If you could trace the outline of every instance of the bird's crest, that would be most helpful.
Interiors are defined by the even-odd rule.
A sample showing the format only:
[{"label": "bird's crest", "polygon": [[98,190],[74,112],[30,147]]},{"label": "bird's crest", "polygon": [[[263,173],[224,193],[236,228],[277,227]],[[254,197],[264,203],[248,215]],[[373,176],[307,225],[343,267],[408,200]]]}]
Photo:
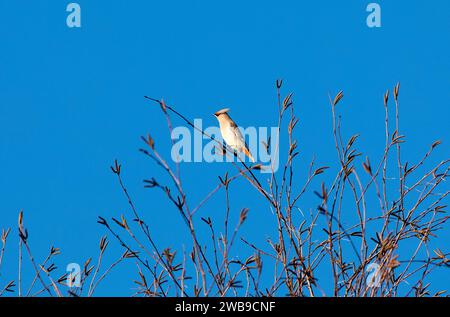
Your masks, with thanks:
[{"label": "bird's crest", "polygon": [[225,108],[223,109],[222,109],[214,113],[215,116],[220,116],[218,115],[226,113],[230,110],[229,108]]}]

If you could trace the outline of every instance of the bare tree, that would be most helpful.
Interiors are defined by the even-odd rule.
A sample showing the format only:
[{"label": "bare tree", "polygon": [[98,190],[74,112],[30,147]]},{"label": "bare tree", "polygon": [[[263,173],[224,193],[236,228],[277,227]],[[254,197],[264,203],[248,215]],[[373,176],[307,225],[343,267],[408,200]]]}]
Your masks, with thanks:
[{"label": "bare tree", "polygon": [[[57,269],[52,260],[61,250],[52,247],[48,256],[39,265],[34,258],[28,240],[28,231],[24,228],[22,211],[19,217],[19,276],[5,285],[0,294],[13,293],[18,295],[93,296],[97,287],[116,266],[129,259],[136,262],[136,296],[426,296],[437,296],[445,294],[445,289],[431,294],[428,278],[437,268],[449,269],[448,253],[431,247],[431,240],[445,244],[438,236],[448,219],[444,205],[449,191],[444,189],[449,170],[448,158],[430,166],[429,159],[440,142],[435,141],[417,163],[407,161],[401,151],[404,137],[399,130],[399,83],[393,89],[393,102],[390,102],[390,92],[386,91],[380,108],[385,110],[385,147],[379,158],[363,157],[356,147],[360,135],[344,136],[339,109],[343,96],[342,91],[329,100],[332,133],[337,159],[337,169],[316,165],[314,158],[306,169],[297,168],[298,148],[295,132],[300,119],[296,118],[292,92],[282,97],[282,80],[276,80],[278,131],[287,138],[286,158],[280,165],[280,172],[270,171],[263,180],[258,171],[263,167],[259,164],[249,165],[237,157],[230,165],[230,171],[219,178],[216,186],[195,206],[189,204],[189,194],[184,188],[180,175],[181,164],[166,160],[158,150],[151,135],[141,138],[146,146],[139,150],[166,173],[165,180],[148,179],[143,182],[145,187],[161,191],[173,206],[191,239],[192,250],[173,250],[158,246],[148,224],[138,210],[124,182],[122,167],[116,159],[111,169],[129,206],[130,214],[108,219],[100,217],[98,221],[123,251],[122,255],[108,266],[102,269],[102,259],[109,243],[106,236],[101,238],[96,265],[88,258],[80,274],[81,285],[77,288],[67,288],[67,273],[55,279],[51,274]],[[278,234],[268,240],[251,241],[240,233],[241,226],[248,220],[249,207],[241,210],[235,229],[229,228],[230,207],[233,197],[229,191],[237,179],[244,179],[247,185],[258,192],[261,199],[273,213],[272,220]],[[224,192],[225,219],[218,224],[210,218],[201,218],[197,212],[220,191]],[[190,119],[162,100],[146,97],[151,102],[159,106],[170,133],[173,128],[172,119],[174,115],[193,129],[198,129]],[[30,258],[35,276],[26,293],[21,280],[23,251]],[[317,204],[311,207],[309,214],[302,214],[297,204],[310,191],[317,195]],[[217,143],[217,150],[227,157],[235,157],[235,153],[204,131],[198,130],[206,137]],[[249,249],[251,255],[243,261],[233,255],[236,242]],[[2,230],[2,247],[0,251],[0,270],[10,229]],[[298,183],[297,170],[307,174],[306,182]],[[319,267],[329,272],[330,279],[320,278]],[[401,249],[406,246],[416,246],[411,255]],[[209,231],[209,239],[201,239],[199,232]],[[266,152],[282,150],[270,148],[270,142],[265,142]],[[347,225],[349,212],[355,215],[353,223]],[[263,274],[272,274],[274,279],[262,279]],[[379,210],[378,216],[368,212],[374,209]],[[69,282],[77,277],[71,275]]]}]

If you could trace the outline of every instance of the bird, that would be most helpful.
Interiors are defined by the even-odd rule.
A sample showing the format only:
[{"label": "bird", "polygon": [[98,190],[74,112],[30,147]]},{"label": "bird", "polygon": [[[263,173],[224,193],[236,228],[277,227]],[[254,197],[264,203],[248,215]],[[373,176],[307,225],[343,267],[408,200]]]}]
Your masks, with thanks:
[{"label": "bird", "polygon": [[226,108],[218,111],[213,114],[217,119],[219,123],[220,127],[220,131],[223,139],[225,140],[226,144],[236,152],[242,152],[254,163],[255,161],[237,125],[231,118],[228,113],[230,109]]}]

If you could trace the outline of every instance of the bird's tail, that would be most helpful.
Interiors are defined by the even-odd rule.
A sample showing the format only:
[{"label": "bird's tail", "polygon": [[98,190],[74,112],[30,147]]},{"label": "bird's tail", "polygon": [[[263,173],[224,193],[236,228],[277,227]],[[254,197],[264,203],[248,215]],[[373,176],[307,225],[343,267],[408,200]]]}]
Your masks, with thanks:
[{"label": "bird's tail", "polygon": [[246,155],[254,164],[255,160],[249,150],[245,147],[243,147],[242,150],[245,155]]}]

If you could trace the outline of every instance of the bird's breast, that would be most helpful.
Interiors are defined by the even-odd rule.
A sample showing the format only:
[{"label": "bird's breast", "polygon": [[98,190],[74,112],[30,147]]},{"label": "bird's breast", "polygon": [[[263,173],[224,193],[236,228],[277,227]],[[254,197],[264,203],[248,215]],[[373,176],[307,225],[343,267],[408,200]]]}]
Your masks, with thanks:
[{"label": "bird's breast", "polygon": [[228,145],[233,148],[241,146],[243,142],[241,135],[237,128],[231,127],[232,126],[221,127],[221,133],[223,138]]}]

